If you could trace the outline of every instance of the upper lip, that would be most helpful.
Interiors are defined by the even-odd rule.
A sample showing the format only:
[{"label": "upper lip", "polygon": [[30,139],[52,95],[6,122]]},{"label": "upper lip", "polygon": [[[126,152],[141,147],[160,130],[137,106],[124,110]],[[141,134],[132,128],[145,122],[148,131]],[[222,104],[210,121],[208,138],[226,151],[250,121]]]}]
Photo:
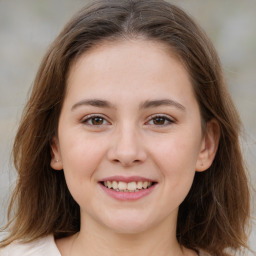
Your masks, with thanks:
[{"label": "upper lip", "polygon": [[107,177],[101,180],[100,181],[100,182],[109,181],[120,181],[128,183],[131,182],[136,182],[143,181],[156,182],[156,181],[145,177],[137,176],[132,176],[128,177],[124,176],[109,176],[111,177]]}]

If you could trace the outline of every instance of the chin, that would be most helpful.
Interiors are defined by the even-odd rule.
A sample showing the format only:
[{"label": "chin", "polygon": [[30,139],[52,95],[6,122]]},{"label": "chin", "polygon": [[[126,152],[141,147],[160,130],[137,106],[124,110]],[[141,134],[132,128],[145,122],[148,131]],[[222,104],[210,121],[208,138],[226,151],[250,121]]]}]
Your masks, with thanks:
[{"label": "chin", "polygon": [[138,234],[143,232],[147,230],[153,225],[152,220],[148,220],[150,219],[144,217],[144,218],[137,213],[138,214],[133,214],[125,215],[123,214],[119,216],[116,215],[108,220],[107,223],[105,221],[105,225],[114,232],[120,234],[128,234],[126,235],[133,234]]},{"label": "chin", "polygon": [[112,231],[113,232],[118,234],[127,235],[133,235],[145,232],[146,230],[147,232],[148,227],[146,225],[130,224],[132,223],[125,225],[113,225],[109,227]]}]

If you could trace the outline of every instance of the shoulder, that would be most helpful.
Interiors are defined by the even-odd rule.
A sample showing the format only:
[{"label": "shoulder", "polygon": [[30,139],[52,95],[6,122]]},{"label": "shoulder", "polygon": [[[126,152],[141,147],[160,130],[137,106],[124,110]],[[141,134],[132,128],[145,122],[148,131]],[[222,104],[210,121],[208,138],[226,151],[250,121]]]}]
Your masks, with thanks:
[{"label": "shoulder", "polygon": [[52,235],[46,237],[38,239],[29,243],[23,243],[16,241],[7,246],[2,249],[0,249],[0,255],[3,256],[19,256],[23,255],[30,256],[46,256],[44,255],[51,256],[61,256],[60,252],[58,250],[53,237]]}]

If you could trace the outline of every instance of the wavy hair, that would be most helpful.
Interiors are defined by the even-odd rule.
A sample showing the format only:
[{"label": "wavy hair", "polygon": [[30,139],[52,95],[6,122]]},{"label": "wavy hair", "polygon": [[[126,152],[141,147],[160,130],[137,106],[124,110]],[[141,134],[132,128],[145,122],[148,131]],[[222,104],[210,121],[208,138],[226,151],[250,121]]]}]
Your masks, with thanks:
[{"label": "wavy hair", "polygon": [[69,193],[62,171],[58,172],[50,168],[51,152],[50,144],[57,131],[58,121],[66,89],[66,81],[70,67],[75,60],[89,49],[107,40],[125,40],[138,37],[163,43],[169,46],[171,50],[177,54],[189,73],[194,92],[200,107],[202,120],[206,123],[213,118],[217,120],[221,132],[218,150],[211,166],[206,172],[196,173],[191,190],[179,208],[177,228],[177,238],[180,244],[191,249],[201,249],[214,255],[228,255],[226,248],[237,250],[246,246],[247,237],[246,230],[250,211],[248,183],[244,163],[239,144],[239,138],[241,123],[238,114],[226,87],[220,62],[213,45],[200,27],[186,13],[176,6],[161,0],[102,0],[85,7],[74,16],[51,45],[42,62],[35,79],[31,95],[25,108],[15,140],[13,150],[14,161],[18,174],[17,184],[11,200],[8,212],[9,222],[4,229],[10,231],[9,236],[1,242],[0,247],[6,246],[16,239],[28,241],[53,233],[56,238],[68,236],[79,231],[80,227],[80,211],[78,205]]}]

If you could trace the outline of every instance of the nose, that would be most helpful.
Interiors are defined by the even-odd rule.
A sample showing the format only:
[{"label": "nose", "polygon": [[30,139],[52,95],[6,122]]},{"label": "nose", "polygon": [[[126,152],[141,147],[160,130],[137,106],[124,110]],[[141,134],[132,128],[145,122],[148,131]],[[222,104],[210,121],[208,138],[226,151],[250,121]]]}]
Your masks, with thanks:
[{"label": "nose", "polygon": [[116,131],[115,135],[111,143],[111,147],[109,149],[108,154],[108,158],[111,162],[120,164],[123,166],[127,167],[142,163],[146,160],[147,156],[144,143],[143,144],[142,136],[135,131],[137,130],[133,128],[128,126],[126,126],[121,128]]}]

